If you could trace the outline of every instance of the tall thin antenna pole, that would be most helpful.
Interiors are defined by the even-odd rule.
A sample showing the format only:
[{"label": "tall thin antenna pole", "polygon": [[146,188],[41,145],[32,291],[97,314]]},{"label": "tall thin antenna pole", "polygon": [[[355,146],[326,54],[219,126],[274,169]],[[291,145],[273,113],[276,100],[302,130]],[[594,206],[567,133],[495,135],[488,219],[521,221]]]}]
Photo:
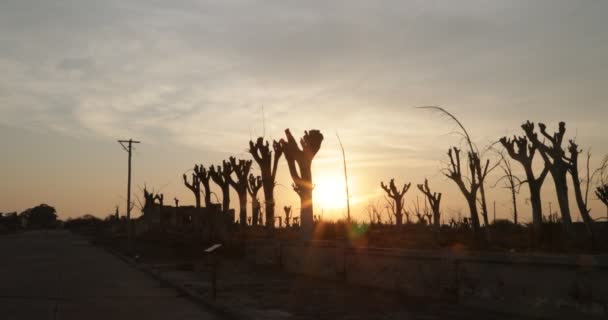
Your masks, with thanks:
[{"label": "tall thin antenna pole", "polygon": [[348,179],[346,161],[344,148],[340,138],[337,132],[336,131],[336,135],[339,142],[343,157],[344,170],[345,180],[346,197],[347,207],[347,219],[349,223],[351,221],[350,210],[350,201],[349,190]]},{"label": "tall thin antenna pole", "polygon": [[[130,139],[128,140],[117,140],[121,145],[128,153],[128,172],[127,195],[127,208],[126,212],[127,224],[127,232],[128,250],[131,254],[133,250],[133,244],[132,225],[130,216],[131,206],[131,182],[132,160],[132,144],[136,144],[141,142]],[[124,144],[127,143],[127,146]]]}]

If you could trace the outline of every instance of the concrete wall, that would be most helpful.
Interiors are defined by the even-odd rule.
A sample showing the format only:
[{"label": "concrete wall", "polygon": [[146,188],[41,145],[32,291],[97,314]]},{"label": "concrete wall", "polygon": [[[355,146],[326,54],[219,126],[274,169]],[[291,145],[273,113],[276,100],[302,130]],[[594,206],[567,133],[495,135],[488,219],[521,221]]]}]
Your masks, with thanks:
[{"label": "concrete wall", "polygon": [[256,241],[247,244],[247,258],[255,264],[280,266],[284,271],[367,286],[399,291],[406,296],[413,296],[452,300],[465,304],[513,313],[554,318],[568,318],[584,316],[604,318],[608,316],[608,255],[554,255],[503,253],[484,253],[441,251],[427,251],[369,248],[356,248],[330,242],[296,242]]}]

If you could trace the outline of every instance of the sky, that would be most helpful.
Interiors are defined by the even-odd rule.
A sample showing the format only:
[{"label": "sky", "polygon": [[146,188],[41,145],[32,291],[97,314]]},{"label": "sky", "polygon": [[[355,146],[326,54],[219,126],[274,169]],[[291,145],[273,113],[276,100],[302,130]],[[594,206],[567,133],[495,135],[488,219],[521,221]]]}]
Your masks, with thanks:
[{"label": "sky", "polygon": [[[123,214],[126,206],[127,155],[116,140],[131,138],[141,140],[133,156],[133,196],[141,200],[143,187],[166,194],[165,199],[179,198],[181,204],[194,204],[194,197],[180,179],[196,163],[217,164],[231,155],[248,159],[248,141],[259,136],[279,140],[287,127],[297,136],[310,129],[320,129],[326,138],[312,166],[315,190],[315,213],[334,219],[344,217],[343,168],[337,133],[345,148],[351,188],[352,216],[367,220],[366,208],[371,202],[384,207],[379,181],[413,182],[406,198],[406,208],[424,197],[413,186],[428,178],[431,188],[444,193],[442,207],[445,219],[467,212],[463,195],[441,172],[447,162],[447,149],[462,144],[453,124],[439,114],[415,107],[439,104],[460,118],[479,147],[489,145],[505,135],[521,134],[520,125],[527,120],[544,122],[553,129],[559,121],[567,121],[567,136],[592,153],[592,169],[608,151],[608,138],[604,127],[608,112],[608,33],[605,22],[608,1],[539,0],[535,1],[174,1],[91,0],[57,1],[4,0],[0,4],[0,145],[0,212],[20,211],[44,202],[54,206],[62,219],[90,213],[102,217],[112,213],[117,204]],[[496,218],[509,218],[512,212],[508,191],[494,184],[499,177],[497,173],[488,178],[488,201],[496,204]],[[276,193],[279,205],[299,206],[284,160],[280,163]],[[518,197],[522,222],[531,221],[525,186]],[[545,206],[558,207],[548,179],[543,190]],[[607,210],[591,195],[592,216],[604,216]]]}]

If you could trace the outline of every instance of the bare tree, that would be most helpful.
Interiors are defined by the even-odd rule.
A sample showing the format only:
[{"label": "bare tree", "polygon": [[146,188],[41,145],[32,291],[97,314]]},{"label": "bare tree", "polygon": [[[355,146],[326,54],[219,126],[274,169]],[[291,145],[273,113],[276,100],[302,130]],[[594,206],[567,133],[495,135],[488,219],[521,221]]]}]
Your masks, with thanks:
[{"label": "bare tree", "polygon": [[200,208],[201,201],[200,185],[200,181],[196,173],[192,173],[192,181],[190,184],[188,181],[187,176],[185,173],[183,176],[184,185],[194,193],[195,199],[196,208]]},{"label": "bare tree", "polygon": [[586,228],[589,237],[593,244],[594,239],[593,228],[593,220],[590,214],[590,210],[587,206],[588,202],[588,195],[590,180],[590,167],[589,169],[590,154],[588,154],[587,161],[587,177],[585,194],[583,195],[581,184],[581,179],[579,175],[578,162],[578,157],[581,152],[578,148],[578,146],[573,140],[569,140],[568,151],[570,156],[568,160],[568,172],[570,173],[573,184],[575,199]]},{"label": "bare tree", "polygon": [[219,186],[222,191],[223,196],[222,203],[222,211],[227,212],[230,208],[230,189],[229,178],[233,172],[233,168],[231,167],[230,163],[224,160],[221,167],[218,165],[217,167],[211,166],[209,168],[209,174],[214,182]]},{"label": "bare tree", "polygon": [[431,192],[428,183],[428,179],[425,180],[424,184],[418,184],[417,187],[426,197],[431,209],[433,217],[433,223],[434,227],[438,229],[440,226],[440,219],[441,215],[440,210],[440,205],[442,194],[443,193]]},{"label": "bare tree", "polygon": [[[463,176],[460,155],[460,149],[454,147],[447,152],[450,159],[450,165],[445,175],[456,183],[463,194],[469,206],[471,221],[474,232],[475,241],[478,246],[485,246],[487,241],[481,230],[477,206],[477,193],[480,189],[481,183],[478,177],[482,177],[481,182],[487,176],[489,164],[489,159],[486,161],[485,166],[482,167],[478,153],[474,152],[468,152],[468,163],[470,177]],[[478,174],[478,170],[482,170],[482,172]]]},{"label": "bare tree", "polygon": [[567,174],[571,173],[575,182],[575,194],[577,194],[577,203],[585,221],[589,234],[592,240],[592,232],[585,216],[588,212],[582,198],[580,190],[580,181],[578,178],[577,158],[579,152],[576,145],[570,145],[570,159],[566,155],[566,151],[562,148],[566,127],[565,122],[560,122],[558,129],[553,135],[547,133],[545,124],[541,123],[538,124],[540,132],[550,143],[546,144],[539,140],[538,136],[534,129],[534,123],[528,121],[521,126],[530,142],[537,148],[552,176],[555,186],[556,194],[560,208],[563,227],[570,240],[573,239],[572,222],[569,204],[569,200],[567,180]]},{"label": "bare tree", "polygon": [[267,140],[265,143],[263,138],[259,137],[254,144],[252,140],[249,143],[249,151],[256,162],[260,167],[265,200],[266,223],[268,227],[274,227],[274,221],[275,204],[274,197],[274,188],[276,184],[276,177],[279,159],[280,159],[283,153],[283,147],[278,141],[273,141],[272,147],[274,151],[274,157]]},{"label": "bare tree", "polygon": [[319,150],[323,140],[323,136],[320,131],[316,130],[305,131],[304,135],[300,140],[301,150],[288,128],[285,132],[287,140],[281,139],[280,143],[283,149],[288,165],[290,174],[294,183],[293,188],[299,196],[301,202],[300,211],[301,227],[306,237],[312,235],[313,221],[313,188],[311,167],[312,161]]},{"label": "bare tree", "polygon": [[206,207],[210,207],[211,203],[211,194],[209,182],[211,177],[210,173],[202,164],[200,165],[195,165],[194,170],[195,173],[204,189],[204,199],[205,205]]},{"label": "bare tree", "polygon": [[480,152],[472,141],[468,132],[462,123],[452,114],[443,108],[438,106],[427,106],[420,108],[434,110],[443,114],[453,121],[461,130],[461,134],[466,141],[469,148],[468,153],[473,155],[477,160],[473,165],[477,166],[474,171],[477,176],[476,178],[479,185],[478,189],[480,194],[480,200],[482,212],[481,211],[485,226],[489,225],[488,213],[485,189],[485,179],[487,175],[494,168],[488,168],[489,164],[489,160],[485,163],[487,164],[486,168],[482,170],[481,164],[482,162]]},{"label": "bare tree", "polygon": [[381,182],[381,187],[393,201],[392,203],[388,201],[394,214],[397,226],[401,226],[403,223],[403,216],[404,208],[403,210],[404,202],[404,197],[405,193],[410,189],[411,183],[404,184],[402,188],[398,189],[395,184],[394,179],[391,179],[388,186]]},{"label": "bare tree", "polygon": [[228,182],[235,190],[239,198],[239,219],[242,226],[247,226],[247,204],[248,182],[249,184],[248,178],[249,172],[251,168],[252,162],[251,160],[247,160],[241,159],[238,160],[234,157],[230,157],[229,159],[231,167],[236,176],[236,181],[233,177],[232,174],[227,176]]},{"label": "bare tree", "polygon": [[250,173],[248,181],[248,192],[252,199],[252,225],[257,225],[260,219],[261,208],[261,204],[259,200],[257,195],[263,184],[261,176],[255,176]]},{"label": "bare tree", "polygon": [[[530,201],[532,208],[532,215],[534,230],[535,240],[537,244],[542,240],[542,227],[543,217],[541,195],[541,188],[550,169],[546,164],[537,178],[533,169],[533,162],[537,149],[535,143],[528,143],[528,139],[524,136],[519,137],[514,136],[512,140],[504,137],[499,140],[508,153],[510,157],[520,163],[524,169],[526,180],[520,183],[527,183],[529,188],[530,196]],[[505,172],[508,175],[511,169]]]}]

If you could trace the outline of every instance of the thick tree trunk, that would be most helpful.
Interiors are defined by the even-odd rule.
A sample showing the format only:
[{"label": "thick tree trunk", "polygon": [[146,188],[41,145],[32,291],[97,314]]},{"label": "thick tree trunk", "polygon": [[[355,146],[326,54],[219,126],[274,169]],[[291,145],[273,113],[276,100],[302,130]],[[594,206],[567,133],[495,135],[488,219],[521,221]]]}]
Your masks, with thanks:
[{"label": "thick tree trunk", "polygon": [[542,226],[542,222],[543,218],[542,213],[542,205],[540,191],[540,187],[537,183],[529,182],[530,198],[531,205],[532,209],[532,213],[534,234],[534,240],[536,245],[539,245],[542,241],[543,237]]},{"label": "thick tree trunk", "polygon": [[230,209],[230,188],[229,184],[227,184],[221,187],[222,191],[223,198],[222,205],[222,209],[225,213],[226,212]]},{"label": "thick tree trunk", "polygon": [[469,207],[471,220],[471,224],[473,228],[473,231],[475,246],[479,248],[486,248],[486,238],[484,232],[482,232],[479,217],[476,200],[476,196],[471,198],[467,198],[467,200]]},{"label": "thick tree trunk", "polygon": [[553,179],[555,184],[556,194],[560,208],[561,215],[563,228],[570,241],[573,240],[571,215],[569,205],[568,189],[565,172],[561,173],[552,173]]},{"label": "thick tree trunk", "polygon": [[252,224],[253,226],[257,226],[259,221],[260,207],[261,209],[260,202],[255,198],[253,199],[252,200]]},{"label": "thick tree trunk", "polygon": [[578,179],[578,172],[576,169],[571,175],[573,183],[575,198],[579,210],[584,222],[589,240],[592,246],[594,245],[594,236],[592,227],[593,223],[593,220],[590,215],[583,197],[582,192],[580,181]]},{"label": "thick tree trunk", "polygon": [[195,193],[195,202],[196,208],[200,208],[201,206],[201,197],[200,193]]},{"label": "thick tree trunk", "polygon": [[274,188],[274,181],[263,181],[263,186],[265,201],[265,205],[266,227],[273,227],[274,225],[275,209],[275,205],[273,192]]},{"label": "thick tree trunk", "polygon": [[312,192],[312,188],[308,187],[302,187],[299,196],[300,194],[301,206],[300,204],[301,211],[300,216],[301,230],[303,240],[308,240],[312,239],[313,229],[313,207]]},{"label": "thick tree trunk", "polygon": [[402,214],[403,209],[401,203],[401,201],[396,201],[395,199],[395,210],[396,224],[397,226],[401,226],[403,223],[403,212]]},{"label": "thick tree trunk", "polygon": [[240,225],[243,226],[247,226],[247,192],[245,189],[244,191],[238,192],[239,202],[239,215]]}]

